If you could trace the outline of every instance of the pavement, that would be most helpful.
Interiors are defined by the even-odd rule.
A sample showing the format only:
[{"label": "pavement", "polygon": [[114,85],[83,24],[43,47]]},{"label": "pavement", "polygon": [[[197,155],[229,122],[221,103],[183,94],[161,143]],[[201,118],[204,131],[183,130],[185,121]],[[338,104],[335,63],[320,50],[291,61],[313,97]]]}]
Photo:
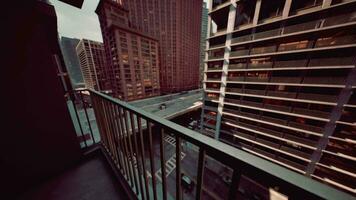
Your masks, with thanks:
[{"label": "pavement", "polygon": [[[188,113],[194,110],[200,109],[202,106],[202,94],[203,96],[202,90],[198,89],[199,90],[194,90],[183,93],[179,93],[161,96],[149,98],[146,99],[129,102],[132,105],[136,107],[141,108],[146,111],[154,114],[160,117],[167,119],[171,119],[183,114]],[[165,104],[165,109],[161,109],[161,104]]]}]

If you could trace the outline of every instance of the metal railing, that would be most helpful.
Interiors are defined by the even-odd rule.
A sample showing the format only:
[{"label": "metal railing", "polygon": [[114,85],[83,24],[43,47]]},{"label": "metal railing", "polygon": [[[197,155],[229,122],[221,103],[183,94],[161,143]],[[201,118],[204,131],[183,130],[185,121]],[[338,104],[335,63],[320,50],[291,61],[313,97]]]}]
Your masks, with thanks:
[{"label": "metal railing", "polygon": [[68,91],[67,106],[74,126],[81,148],[86,148],[91,146],[100,142],[101,140],[97,124],[96,119],[94,115],[94,111],[92,107],[92,103],[88,91],[81,90]]},{"label": "metal railing", "polygon": [[[197,174],[195,182],[196,186],[192,193],[194,193],[192,199],[203,199],[203,194],[210,191],[204,185],[205,178],[211,178],[204,173],[209,171],[206,160],[212,159],[217,161],[232,170],[229,178],[225,179],[227,184],[222,186],[226,188],[227,194],[225,199],[234,199],[245,195],[252,188],[240,188],[245,186],[241,183],[246,177],[267,188],[265,191],[273,191],[295,199],[354,199],[351,195],[321,183],[256,156],[228,145],[159,117],[117,99],[92,90],[85,90],[90,92],[90,97],[101,138],[101,144],[108,157],[130,186],[138,199],[181,199],[187,193],[182,191],[183,181],[187,180],[182,178],[182,159],[167,160],[165,148],[167,144],[164,138],[168,135],[174,139],[175,158],[179,158],[188,153],[183,149],[182,142],[186,141],[196,146],[197,162],[196,170]],[[175,172],[170,175],[167,166],[168,161],[175,164]],[[268,197],[273,194],[267,192]],[[174,179],[173,183],[168,181]],[[258,181],[262,180],[263,184]]]}]

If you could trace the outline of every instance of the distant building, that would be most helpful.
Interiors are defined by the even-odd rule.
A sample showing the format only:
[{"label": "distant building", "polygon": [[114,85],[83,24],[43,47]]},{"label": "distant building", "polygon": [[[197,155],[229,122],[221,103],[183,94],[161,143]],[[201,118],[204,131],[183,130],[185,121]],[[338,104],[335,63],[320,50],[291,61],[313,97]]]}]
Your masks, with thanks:
[{"label": "distant building", "polygon": [[207,33],[208,23],[208,11],[206,2],[203,2],[202,13],[201,25],[201,29],[200,48],[200,65],[199,70],[200,74],[199,79],[199,86],[201,89],[202,85],[204,70],[204,63],[206,44]]},{"label": "distant building", "polygon": [[104,70],[105,64],[105,56],[103,43],[98,42],[85,39],[81,39],[76,48],[76,52],[78,56],[83,77],[86,89],[88,88],[100,91],[109,89],[109,85],[106,79]]},{"label": "distant building", "polygon": [[65,64],[66,67],[69,74],[70,79],[73,86],[73,87],[77,87],[77,85],[83,83],[83,79],[77,54],[76,53],[76,47],[80,40],[75,38],[61,37],[60,42],[61,49]]},{"label": "distant building", "polygon": [[199,88],[199,63],[200,45],[202,0],[181,0],[177,1],[173,0],[117,0],[117,2],[122,2],[123,6],[129,11],[128,15],[131,26],[136,29],[145,34],[151,35],[159,40],[160,72],[160,78],[161,92],[166,94]]},{"label": "distant building", "polygon": [[307,176],[355,194],[356,188],[355,151],[356,135],[356,97],[355,93],[356,85],[356,1],[336,0],[272,0],[248,0],[244,1],[212,0],[209,6],[209,27],[208,48],[206,54],[204,85],[205,96],[202,118],[203,123],[202,132],[223,142],[264,158]]},{"label": "distant building", "polygon": [[105,69],[107,73],[109,81],[111,85],[113,96],[128,101],[160,95],[159,72],[159,52],[158,41],[154,38],[147,35],[131,27],[128,18],[128,11],[114,1],[105,0],[101,0],[96,10],[99,17],[100,24],[104,42],[107,62],[107,66]]}]

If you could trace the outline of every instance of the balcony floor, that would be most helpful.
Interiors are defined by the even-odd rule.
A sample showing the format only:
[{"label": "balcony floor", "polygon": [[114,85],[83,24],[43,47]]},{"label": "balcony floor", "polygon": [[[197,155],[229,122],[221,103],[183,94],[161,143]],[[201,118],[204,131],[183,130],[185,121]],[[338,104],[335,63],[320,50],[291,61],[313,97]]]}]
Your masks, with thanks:
[{"label": "balcony floor", "polygon": [[99,200],[124,199],[129,199],[119,182],[117,181],[113,172],[101,153],[95,153],[70,169],[46,182],[38,187],[34,188],[21,197],[20,199],[33,199],[40,200],[44,199],[59,200],[94,200],[101,199]]}]

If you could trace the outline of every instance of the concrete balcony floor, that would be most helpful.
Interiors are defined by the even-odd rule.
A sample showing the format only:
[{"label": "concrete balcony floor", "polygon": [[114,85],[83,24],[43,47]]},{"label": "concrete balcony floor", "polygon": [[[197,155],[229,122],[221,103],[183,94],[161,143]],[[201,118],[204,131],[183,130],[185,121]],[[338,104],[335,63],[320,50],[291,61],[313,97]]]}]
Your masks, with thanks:
[{"label": "concrete balcony floor", "polygon": [[110,166],[105,159],[104,155],[95,152],[76,165],[44,183],[41,185],[31,189],[18,199],[48,200],[46,199],[57,200],[94,200],[101,199],[99,200],[125,199],[129,199],[123,188],[121,186]]}]

